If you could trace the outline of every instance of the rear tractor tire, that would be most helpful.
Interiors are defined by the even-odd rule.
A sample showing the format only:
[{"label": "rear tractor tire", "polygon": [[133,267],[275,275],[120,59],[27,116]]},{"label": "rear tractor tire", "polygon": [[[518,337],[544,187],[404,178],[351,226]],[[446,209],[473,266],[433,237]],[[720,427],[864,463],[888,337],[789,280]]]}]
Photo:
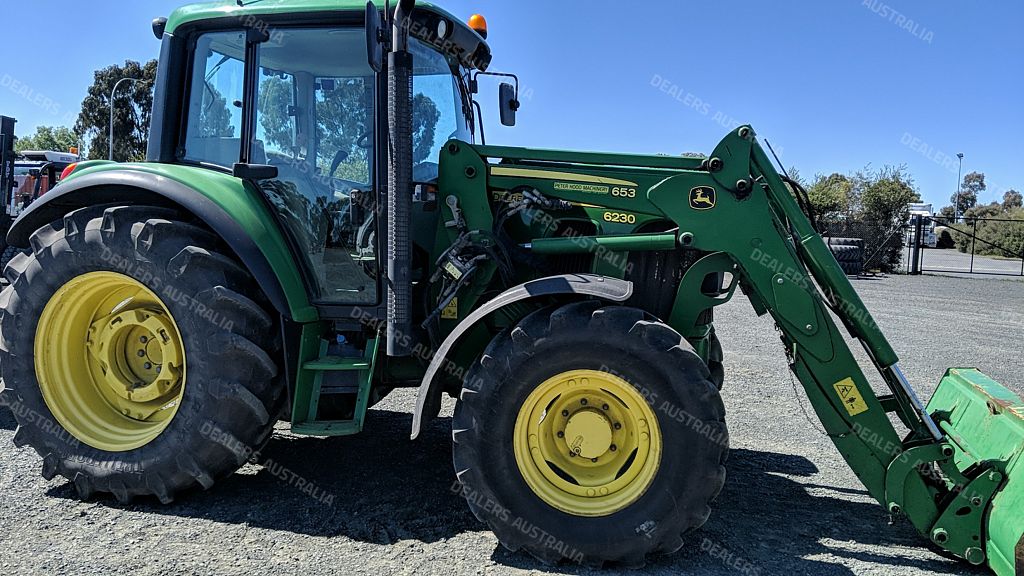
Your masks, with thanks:
[{"label": "rear tractor tire", "polygon": [[253,278],[238,264],[218,250],[220,241],[207,231],[177,219],[176,212],[152,207],[89,207],[72,212],[62,220],[37,230],[31,237],[32,253],[16,255],[4,273],[11,285],[0,294],[0,369],[7,387],[2,402],[11,407],[19,424],[14,443],[32,446],[43,459],[42,474],[48,480],[60,475],[72,482],[81,498],[109,492],[124,504],[137,496],[153,496],[167,504],[181,491],[198,486],[206,489],[250,460],[270,436],[283,399],[276,361],[279,346],[272,315],[265,309]]},{"label": "rear tractor tire", "polygon": [[453,422],[454,464],[461,490],[477,518],[486,523],[508,550],[525,550],[547,564],[566,560],[596,567],[611,563],[628,566],[642,566],[648,554],[676,552],[683,544],[683,535],[702,526],[710,516],[712,504],[724,485],[728,442],[724,405],[706,364],[677,332],[637,309],[585,301],[537,311],[494,339],[466,377]]}]

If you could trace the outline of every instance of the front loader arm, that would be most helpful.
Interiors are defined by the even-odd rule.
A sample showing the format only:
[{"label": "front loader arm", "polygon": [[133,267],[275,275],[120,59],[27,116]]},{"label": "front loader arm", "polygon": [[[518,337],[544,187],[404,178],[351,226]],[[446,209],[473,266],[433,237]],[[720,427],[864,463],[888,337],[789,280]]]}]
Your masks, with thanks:
[{"label": "front loader arm", "polygon": [[[898,357],[825,244],[756,140],[752,129],[745,126],[731,133],[717,148],[702,171],[684,171],[651,189],[647,198],[675,223],[689,247],[706,252],[729,254],[735,265],[732,271],[758,310],[771,314],[777,324],[788,358],[826,432],[873,497],[894,514],[905,513],[917,529],[941,546],[950,540],[948,534],[933,535],[935,525],[949,507],[956,505],[952,496],[972,482],[952,463],[956,450],[929,415],[899,370]],[[860,341],[893,394],[877,397],[830,312]],[[964,556],[963,539],[978,541],[984,532],[981,516],[958,526],[958,546],[950,550]],[[718,195],[713,209],[701,209],[693,203],[694,190],[711,185]],[[899,436],[887,413],[895,411],[911,431],[905,440]],[[995,490],[977,486],[978,495],[987,504]],[[686,296],[681,290],[676,306],[686,306]]]},{"label": "front loader arm", "polygon": [[[450,143],[442,154],[439,188],[460,201],[467,230],[492,230],[496,204],[519,205],[515,193],[531,195],[530,219],[584,218],[593,222],[593,236],[558,233],[550,226],[519,228],[515,247],[538,256],[584,254],[594,256],[591,272],[625,279],[628,266],[601,270],[598,255],[616,253],[628,260],[642,253],[699,255],[697,260],[686,265],[666,321],[700,349],[708,344],[711,329],[706,310],[728,301],[740,286],[758,314],[773,315],[791,367],[830,438],[872,496],[894,516],[904,515],[931,542],[975,564],[987,563],[1001,576],[1024,573],[1012,563],[1024,557],[1024,539],[1017,514],[1024,502],[1024,482],[1011,474],[1024,458],[1024,402],[975,371],[951,370],[926,410],[900,370],[897,355],[794,196],[802,192],[777,173],[748,125],[730,133],[707,158],[580,153]],[[878,396],[849,346],[840,325],[861,344],[890,393]],[[491,269],[460,292],[459,318],[495,280]],[[734,278],[724,290],[707,288],[709,276],[727,273]],[[457,231],[447,227],[438,231],[439,247],[451,245]],[[894,413],[910,432],[902,436],[889,418]],[[638,276],[626,278],[642,286],[649,279]]]}]

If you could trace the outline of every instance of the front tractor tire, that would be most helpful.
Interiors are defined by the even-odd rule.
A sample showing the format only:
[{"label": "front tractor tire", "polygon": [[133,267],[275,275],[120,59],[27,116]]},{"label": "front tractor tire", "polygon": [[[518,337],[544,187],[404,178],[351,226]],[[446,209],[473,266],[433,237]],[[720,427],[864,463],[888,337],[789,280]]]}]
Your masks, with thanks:
[{"label": "front tractor tire", "polygon": [[60,475],[71,481],[82,499],[97,493],[112,493],[122,504],[138,496],[153,496],[167,504],[181,491],[198,486],[206,488],[241,467],[269,439],[283,400],[276,361],[279,346],[274,324],[250,275],[222,251],[219,239],[204,229],[182,221],[178,213],[157,207],[85,207],[33,233],[30,253],[16,255],[4,272],[10,284],[0,295],[0,369],[6,386],[1,403],[11,408],[19,424],[14,440],[17,446],[31,445],[43,459],[42,474],[48,480]]},{"label": "front tractor tire", "polygon": [[475,515],[490,527],[506,549],[526,551],[546,563],[569,561],[597,567],[610,563],[628,566],[642,565],[649,554],[674,552],[683,545],[682,536],[704,524],[724,483],[728,444],[724,404],[706,364],[677,332],[638,309],[585,302],[539,310],[493,340],[467,376],[453,420],[454,463],[461,490]]}]

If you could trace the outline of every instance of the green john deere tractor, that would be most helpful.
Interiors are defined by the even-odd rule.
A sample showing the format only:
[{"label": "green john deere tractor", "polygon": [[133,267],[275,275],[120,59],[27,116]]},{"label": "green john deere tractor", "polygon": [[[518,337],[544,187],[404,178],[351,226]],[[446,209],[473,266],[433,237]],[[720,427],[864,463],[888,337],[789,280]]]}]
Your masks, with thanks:
[{"label": "green john deere tractor", "polygon": [[[805,212],[806,192],[776,171],[748,125],[734,130],[706,157],[640,156],[485,146],[476,89],[491,60],[483,18],[464,24],[435,6],[404,0],[394,10],[349,0],[265,0],[195,5],[153,22],[163,46],[147,163],[86,162],[18,219],[9,233],[10,244],[30,248],[4,270],[10,285],[0,296],[0,365],[6,386],[3,400],[21,419],[14,441],[39,451],[44,476],[70,479],[82,497],[111,492],[120,502],[151,495],[166,503],[192,487],[210,488],[260,450],[282,418],[299,434],[326,436],[360,433],[368,407],[397,387],[419,387],[412,436],[438,414],[443,393],[459,398],[452,426],[455,472],[474,512],[510,549],[523,549],[546,561],[640,564],[648,554],[678,550],[684,534],[703,525],[725,480],[728,434],[720,391],[724,373],[712,312],[740,289],[759,314],[772,314],[793,370],[832,440],[871,494],[895,517],[904,516],[936,547],[1005,576],[1024,573],[1024,401],[974,369],[950,369],[927,407],[913,392],[894,353]],[[889,391],[877,395],[842,337],[845,330],[860,342]],[[502,122],[514,124],[518,81],[512,76],[499,88]]]}]

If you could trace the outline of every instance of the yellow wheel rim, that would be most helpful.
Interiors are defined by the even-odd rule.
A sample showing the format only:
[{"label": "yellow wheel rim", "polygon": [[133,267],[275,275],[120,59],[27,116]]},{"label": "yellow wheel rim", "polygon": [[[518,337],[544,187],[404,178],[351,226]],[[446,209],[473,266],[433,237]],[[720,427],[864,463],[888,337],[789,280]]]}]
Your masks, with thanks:
[{"label": "yellow wheel rim", "polygon": [[519,411],[515,426],[514,451],[518,468],[531,490],[546,503],[559,510],[577,516],[593,517],[610,515],[636,502],[651,485],[659,468],[662,451],[662,439],[655,414],[642,395],[628,382],[612,374],[593,370],[576,370],[559,374],[544,382],[531,393]]},{"label": "yellow wheel rim", "polygon": [[180,332],[165,304],[147,287],[133,278],[113,272],[92,272],[74,278],[58,290],[45,307],[39,321],[34,344],[36,374],[44,401],[57,421],[78,440],[94,448],[114,452],[128,451],[146,445],[162,433],[176,413],[184,393],[185,377],[185,355]]}]

